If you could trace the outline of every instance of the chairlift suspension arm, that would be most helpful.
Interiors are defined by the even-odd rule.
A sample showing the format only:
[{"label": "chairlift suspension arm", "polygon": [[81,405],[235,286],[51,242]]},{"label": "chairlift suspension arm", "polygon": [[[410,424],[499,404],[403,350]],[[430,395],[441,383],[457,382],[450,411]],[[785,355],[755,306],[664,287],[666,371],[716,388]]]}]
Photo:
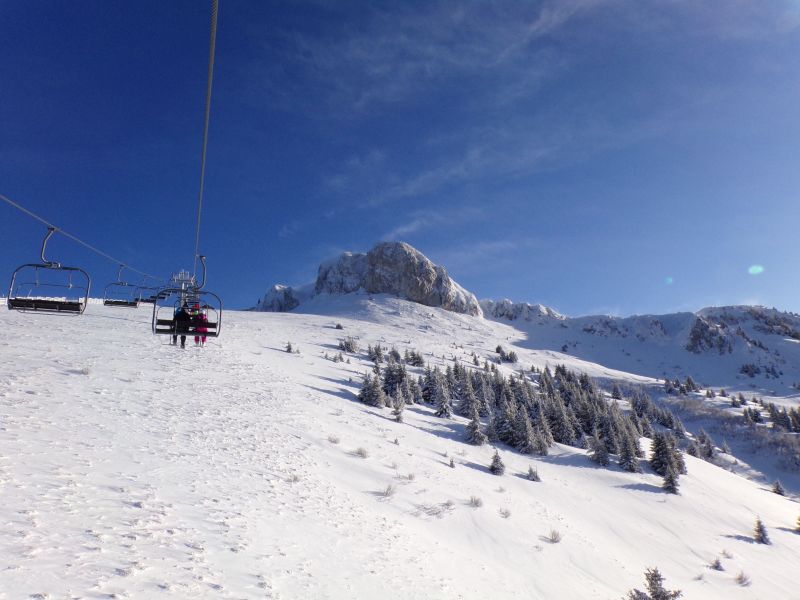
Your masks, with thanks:
[{"label": "chairlift suspension arm", "polygon": [[55,232],[56,228],[48,225],[48,230],[46,235],[42,243],[40,255],[42,264],[48,267],[52,267],[56,268],[60,267],[60,263],[52,261],[48,261],[45,256],[46,247],[49,240]]}]

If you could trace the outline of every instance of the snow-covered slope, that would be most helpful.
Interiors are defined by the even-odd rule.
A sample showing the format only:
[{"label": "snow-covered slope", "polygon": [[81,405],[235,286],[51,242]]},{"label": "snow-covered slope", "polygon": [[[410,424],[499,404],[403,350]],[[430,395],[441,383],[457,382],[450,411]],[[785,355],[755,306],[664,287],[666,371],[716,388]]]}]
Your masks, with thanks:
[{"label": "snow-covered slope", "polygon": [[527,348],[546,348],[623,370],[661,378],[684,378],[688,375],[709,386],[728,387],[759,393],[783,395],[798,394],[794,384],[800,383],[800,316],[758,306],[709,307],[696,313],[633,316],[624,318],[606,316],[564,317],[545,307],[521,303],[482,301],[485,317],[512,324],[528,334]]},{"label": "snow-covered slope", "polygon": [[[328,360],[342,337],[420,351],[432,366],[491,355],[499,342],[515,349],[526,366],[562,363],[591,375],[644,383],[653,381],[549,350],[533,350],[536,339],[506,323],[478,319],[389,297],[319,295],[289,313],[227,312],[221,337],[203,349],[170,347],[149,334],[149,312],[91,306],[81,318],[0,313],[0,565],[0,598],[210,598],[355,599],[618,598],[634,586],[641,587],[644,567],[659,566],[669,588],[680,588],[689,599],[796,598],[800,536],[792,531],[800,505],[757,484],[690,456],[679,497],[662,493],[659,476],[596,468],[580,449],[556,445],[547,458],[533,458],[499,447],[508,471],[500,478],[487,472],[493,449],[463,444],[463,419],[437,419],[426,406],[410,406],[402,424],[354,400],[358,380],[370,366],[362,352],[341,363]],[[766,523],[774,545],[752,544],[751,529],[757,514]],[[533,464],[543,479],[536,484],[521,477]],[[753,582],[741,588],[733,578],[743,570]],[[563,535],[555,545],[545,539],[553,528]],[[719,556],[725,571],[710,570],[707,565]],[[483,500],[478,509],[468,504],[472,496]],[[288,341],[301,353],[284,352]]]}]

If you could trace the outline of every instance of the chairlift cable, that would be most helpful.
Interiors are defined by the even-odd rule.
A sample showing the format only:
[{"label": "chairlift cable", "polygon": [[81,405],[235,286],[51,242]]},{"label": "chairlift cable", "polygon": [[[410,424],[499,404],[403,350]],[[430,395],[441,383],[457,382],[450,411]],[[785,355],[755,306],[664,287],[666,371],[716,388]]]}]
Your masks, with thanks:
[{"label": "chairlift cable", "polygon": [[194,254],[193,261],[193,275],[196,276],[197,270],[197,263],[199,251],[200,231],[203,199],[207,149],[213,75],[217,26],[218,6],[218,0],[212,0],[210,41],[209,50],[208,70],[204,122],[204,127],[201,158],[200,181],[198,199]]},{"label": "chairlift cable", "polygon": [[29,216],[47,226],[52,228],[57,232],[81,245],[104,258],[124,267],[145,277],[159,281],[163,281],[163,279],[149,274],[134,268],[120,260],[104,252],[75,236],[51,223],[23,206],[0,193],[0,199]]}]

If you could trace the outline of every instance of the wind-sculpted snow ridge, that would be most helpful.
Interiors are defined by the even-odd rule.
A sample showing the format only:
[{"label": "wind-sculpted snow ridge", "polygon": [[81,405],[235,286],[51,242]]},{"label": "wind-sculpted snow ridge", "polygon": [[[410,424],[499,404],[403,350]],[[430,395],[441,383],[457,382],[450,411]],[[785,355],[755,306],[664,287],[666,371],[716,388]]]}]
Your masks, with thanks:
[{"label": "wind-sculpted snow ridge", "polygon": [[[425,256],[410,245],[400,242],[379,243],[366,254],[347,252],[320,265],[317,278],[313,288],[313,296],[324,294],[336,295],[363,292],[370,294],[389,294],[430,307],[440,307],[448,311],[476,316],[482,316],[481,307],[474,295],[463,288],[449,277],[445,268],[434,264]],[[302,294],[290,287],[279,285],[273,287],[254,309],[259,311],[282,312],[294,309],[303,301]]]},{"label": "wind-sculpted snow ridge", "polygon": [[[796,599],[800,535],[794,532],[800,504],[770,491],[776,473],[754,482],[693,456],[685,456],[688,473],[680,476],[680,496],[662,491],[662,479],[641,460],[644,473],[627,473],[617,466],[598,467],[581,447],[555,443],[547,456],[524,455],[504,444],[475,446],[465,442],[469,418],[439,418],[430,404],[407,404],[398,423],[389,410],[370,407],[356,400],[362,376],[374,369],[367,346],[422,357],[426,365],[444,371],[457,362],[472,373],[483,373],[486,362],[507,377],[539,385],[533,370],[560,365],[600,380],[614,379],[623,387],[646,385],[655,398],[661,382],[536,345],[531,333],[547,327],[481,319],[380,294],[319,294],[288,313],[227,312],[221,337],[210,339],[206,347],[181,349],[150,333],[151,308],[119,309],[92,304],[80,318],[0,312],[0,599],[87,598],[390,600],[507,600],[554,599],[609,600],[642,586],[644,569],[658,566],[668,589],[681,589],[688,600]],[[718,458],[737,470],[748,460],[747,444],[730,440],[733,454]],[[773,545],[756,544],[752,530],[759,516]],[[519,354],[519,363],[497,363],[498,344]],[[506,469],[502,477],[489,471],[496,450]],[[340,341],[350,338],[359,346],[338,359]],[[800,492],[800,480],[780,477],[789,494]],[[417,378],[425,369],[404,361],[402,367]],[[735,581],[741,571],[752,581],[746,588]],[[536,469],[541,481],[530,481],[529,470]],[[647,453],[651,442],[641,437],[641,448]]]}]

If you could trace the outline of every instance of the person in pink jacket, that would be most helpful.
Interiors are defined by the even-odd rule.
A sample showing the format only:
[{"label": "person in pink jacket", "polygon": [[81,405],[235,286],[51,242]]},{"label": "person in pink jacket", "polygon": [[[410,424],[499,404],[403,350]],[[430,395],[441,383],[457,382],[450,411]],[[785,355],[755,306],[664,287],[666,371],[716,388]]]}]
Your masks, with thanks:
[{"label": "person in pink jacket", "polygon": [[[206,312],[200,309],[199,303],[194,304],[194,319],[197,323],[196,330],[197,333],[202,334],[207,333],[208,330],[205,324],[208,320]],[[195,335],[194,340],[196,345],[204,346],[206,342],[207,336],[205,335]]]}]

